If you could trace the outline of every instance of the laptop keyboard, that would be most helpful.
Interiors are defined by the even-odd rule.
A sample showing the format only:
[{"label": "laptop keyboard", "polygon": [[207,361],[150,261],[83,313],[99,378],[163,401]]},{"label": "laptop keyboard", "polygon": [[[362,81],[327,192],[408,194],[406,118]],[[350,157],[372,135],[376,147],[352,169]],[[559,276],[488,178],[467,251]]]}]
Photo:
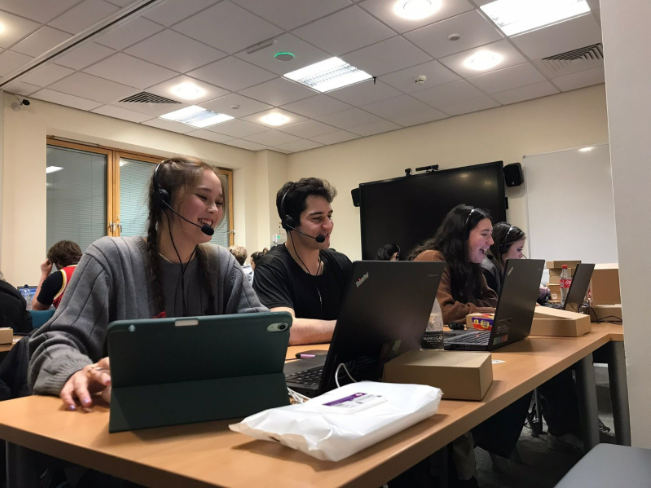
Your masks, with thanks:
[{"label": "laptop keyboard", "polygon": [[311,386],[313,385],[318,386],[320,380],[323,373],[323,366],[301,371],[291,374],[285,376],[286,382],[295,384],[299,384],[305,386]]},{"label": "laptop keyboard", "polygon": [[473,332],[456,337],[446,342],[452,343],[475,344],[488,344],[490,337],[490,331],[473,331]]}]

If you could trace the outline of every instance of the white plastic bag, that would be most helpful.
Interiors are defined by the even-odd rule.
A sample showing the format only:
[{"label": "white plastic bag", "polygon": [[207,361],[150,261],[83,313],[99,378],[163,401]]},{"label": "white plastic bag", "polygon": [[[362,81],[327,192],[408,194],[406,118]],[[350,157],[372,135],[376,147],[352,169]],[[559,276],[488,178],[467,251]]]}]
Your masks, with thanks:
[{"label": "white plastic bag", "polygon": [[271,409],[249,416],[237,424],[229,425],[230,429],[260,440],[275,441],[321,460],[338,461],[379,442],[435,414],[442,396],[441,389],[423,385],[396,384],[373,382],[360,382],[346,385],[315,398],[305,403]]}]

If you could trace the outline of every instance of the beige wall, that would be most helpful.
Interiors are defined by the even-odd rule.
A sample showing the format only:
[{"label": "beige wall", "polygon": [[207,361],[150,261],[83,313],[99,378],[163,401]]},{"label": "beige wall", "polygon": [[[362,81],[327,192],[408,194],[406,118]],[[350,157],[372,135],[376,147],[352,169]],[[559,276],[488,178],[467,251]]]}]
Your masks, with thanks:
[{"label": "beige wall", "polygon": [[162,156],[185,155],[197,157],[210,163],[234,170],[235,216],[234,222],[236,242],[250,248],[258,248],[256,229],[260,221],[266,223],[269,217],[264,213],[259,220],[257,213],[257,197],[249,184],[256,176],[256,153],[149,127],[35,100],[28,106],[15,113],[10,106],[14,97],[4,95],[4,127],[2,199],[2,251],[0,268],[8,281],[17,284],[37,284],[40,274],[39,265],[45,259],[46,245],[46,136],[59,136],[79,141]]},{"label": "beige wall", "polygon": [[[307,176],[317,176],[325,178],[335,185],[339,194],[333,205],[336,226],[332,239],[333,247],[354,259],[361,259],[361,240],[358,208],[353,207],[350,193],[359,183],[402,176],[405,168],[436,164],[442,169],[501,160],[506,164],[521,161],[523,155],[531,155],[585,145],[608,142],[605,95],[603,84],[593,87],[458,117],[296,154],[288,155],[288,177],[292,180]],[[510,208],[507,215],[512,224],[527,228],[526,205],[523,188],[508,191]]]}]

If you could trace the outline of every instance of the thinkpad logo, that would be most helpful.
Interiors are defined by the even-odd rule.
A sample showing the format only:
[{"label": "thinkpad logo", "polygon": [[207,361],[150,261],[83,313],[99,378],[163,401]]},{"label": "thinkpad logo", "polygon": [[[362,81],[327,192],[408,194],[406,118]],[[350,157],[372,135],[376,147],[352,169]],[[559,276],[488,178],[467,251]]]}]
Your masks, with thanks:
[{"label": "thinkpad logo", "polygon": [[368,271],[367,273],[357,280],[356,285],[358,289],[369,277]]}]

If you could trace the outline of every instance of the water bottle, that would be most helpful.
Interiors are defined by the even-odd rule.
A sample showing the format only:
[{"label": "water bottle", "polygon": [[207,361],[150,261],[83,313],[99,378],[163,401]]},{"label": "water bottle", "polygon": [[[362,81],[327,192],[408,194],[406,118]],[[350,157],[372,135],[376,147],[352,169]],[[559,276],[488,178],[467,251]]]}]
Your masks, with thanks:
[{"label": "water bottle", "polygon": [[433,305],[429,318],[426,330],[422,340],[422,344],[421,345],[423,349],[444,349],[443,338],[443,322],[441,309],[437,299],[435,299]]},{"label": "water bottle", "polygon": [[562,269],[559,281],[560,281],[561,303],[562,306],[565,306],[565,302],[572,282],[572,277],[567,265],[562,265]]}]

